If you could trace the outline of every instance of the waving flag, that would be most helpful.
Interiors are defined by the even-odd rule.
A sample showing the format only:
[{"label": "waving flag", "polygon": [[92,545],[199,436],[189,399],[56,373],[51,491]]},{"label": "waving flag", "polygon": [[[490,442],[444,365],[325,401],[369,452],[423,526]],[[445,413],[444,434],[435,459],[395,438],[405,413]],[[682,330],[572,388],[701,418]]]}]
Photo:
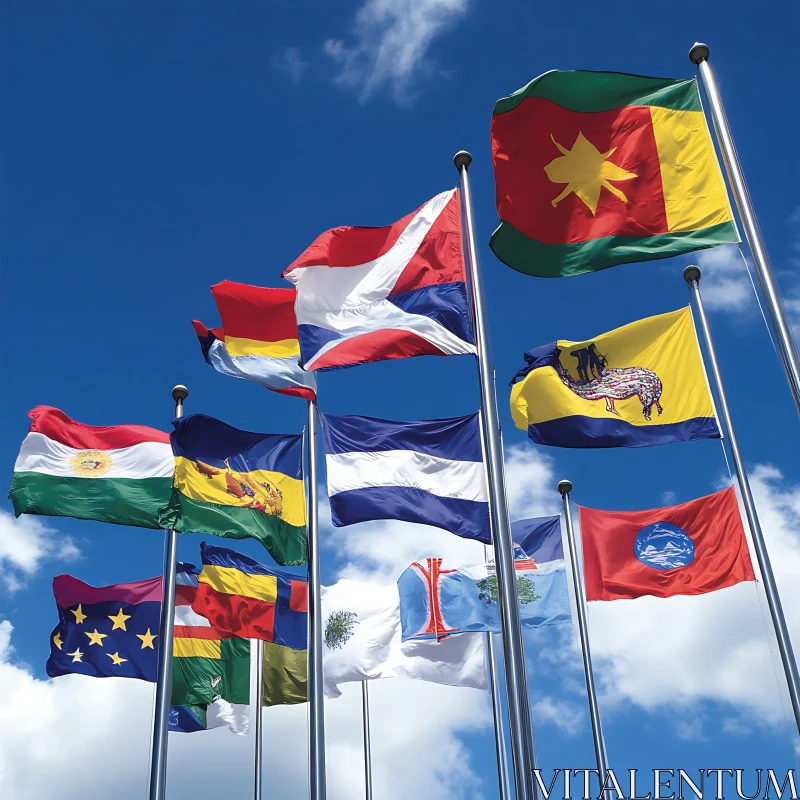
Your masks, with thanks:
[{"label": "waving flag", "polygon": [[69,517],[150,528],[160,528],[159,512],[169,501],[175,464],[167,433],[141,425],[91,426],[74,421],[57,408],[38,406],[29,412],[32,423],[16,460],[9,496],[17,516],[23,513]]},{"label": "waving flag", "polygon": [[199,577],[199,587],[192,605],[193,610],[209,619],[217,629],[236,636],[262,639],[298,650],[305,650],[307,646],[308,604],[308,585],[307,580],[267,566],[234,551],[201,543],[202,570]]},{"label": "waving flag", "polygon": [[253,381],[277,393],[314,399],[316,391],[316,379],[300,367],[300,351],[294,307],[296,290],[267,288],[226,281],[211,287],[222,322],[222,327],[210,329],[195,319],[193,324],[206,361],[222,374]]},{"label": "waving flag", "polygon": [[[498,585],[493,564],[484,564],[444,569],[441,558],[428,558],[421,562],[416,562],[403,572],[398,580],[403,641],[411,639],[440,639],[454,633],[482,631],[496,633],[501,631],[498,601]],[[562,544],[558,517],[521,521],[512,532],[524,531],[532,552],[526,552],[515,539],[515,563],[522,627],[540,627],[571,620]],[[538,561],[538,553],[546,557],[546,561]]]},{"label": "waving flag", "polygon": [[519,271],[541,277],[562,277],[600,270],[623,263],[663,258],[739,240],[724,183],[702,107],[696,79],[673,80],[610,72],[554,71],[543,74],[495,105],[491,128],[497,203],[501,223],[489,242],[497,258]]},{"label": "waving flag", "polygon": [[264,650],[263,706],[268,707],[276,705],[291,705],[307,702],[307,651],[294,649],[286,646],[264,641]]},{"label": "waving flag", "polygon": [[565,447],[638,447],[701,439],[721,438],[689,307],[640,320],[583,342],[559,341],[531,350],[525,354],[526,365],[514,377],[510,400],[512,416],[517,427],[528,431],[529,438],[537,444]]},{"label": "waving flag", "polygon": [[80,674],[92,677],[124,677],[156,682],[161,603],[163,592],[161,576],[131,583],[99,587],[93,587],[69,575],[59,575],[53,581],[53,590],[59,614],[59,624],[51,634],[51,652],[45,669],[51,678],[67,674]]},{"label": "waving flag", "polygon": [[449,637],[441,641],[402,641],[399,599],[396,586],[380,587],[360,581],[345,579],[330,587],[322,587],[322,609],[325,628],[323,658],[324,692],[327,697],[341,696],[340,683],[383,678],[404,677],[441,684],[482,689],[487,689],[487,669],[485,637],[469,635]]},{"label": "waving flag", "polygon": [[647,595],[661,597],[704,594],[755,578],[734,489],[729,489],[672,507],[641,511],[617,512],[579,507],[587,600],[610,600],[634,598]]},{"label": "waving flag", "polygon": [[357,364],[422,355],[452,355],[476,353],[470,326],[466,290],[459,198],[454,189],[436,196],[416,211],[390,226],[378,228],[344,226],[324,232],[283,274],[297,287],[296,311],[303,367],[308,370],[353,366]]},{"label": "waving flag", "polygon": [[250,640],[233,637],[213,626],[207,618],[195,612],[192,607],[198,588],[197,568],[190,564],[180,562],[177,566],[177,578],[173,649],[173,682],[170,713],[170,730],[177,732],[192,732],[225,726],[237,734],[247,734],[249,725],[250,679]]},{"label": "waving flag", "polygon": [[279,564],[298,564],[306,562],[305,500],[302,471],[300,435],[265,434],[243,431],[204,415],[192,415],[172,421],[175,429],[171,438],[175,461],[175,480],[170,504],[161,515],[162,526],[184,532],[205,533],[237,539],[251,537],[259,539]]},{"label": "waving flag", "polygon": [[322,415],[328,487],[334,526],[343,526],[370,520],[395,519],[435,526],[469,539],[491,543],[486,477],[481,445],[478,414],[463,417],[415,422],[396,422],[361,416],[342,416]]}]

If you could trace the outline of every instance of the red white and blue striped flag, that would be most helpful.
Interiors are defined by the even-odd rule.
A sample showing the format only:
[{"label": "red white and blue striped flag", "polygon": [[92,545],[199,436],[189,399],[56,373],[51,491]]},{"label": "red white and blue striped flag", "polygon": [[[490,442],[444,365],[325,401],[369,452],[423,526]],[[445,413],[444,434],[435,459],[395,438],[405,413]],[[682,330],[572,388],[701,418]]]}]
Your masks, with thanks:
[{"label": "red white and blue striped flag", "polygon": [[472,354],[476,353],[468,312],[459,197],[454,189],[435,196],[416,211],[388,227],[338,227],[321,234],[282,274],[297,287],[296,311],[303,368],[312,371],[414,356]]}]

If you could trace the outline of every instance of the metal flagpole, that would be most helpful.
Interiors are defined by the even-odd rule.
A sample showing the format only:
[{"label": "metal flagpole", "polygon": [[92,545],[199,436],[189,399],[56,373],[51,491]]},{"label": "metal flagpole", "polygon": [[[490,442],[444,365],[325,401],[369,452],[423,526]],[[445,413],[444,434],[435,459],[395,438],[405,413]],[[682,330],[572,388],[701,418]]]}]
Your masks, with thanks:
[{"label": "metal flagpole", "polygon": [[[579,569],[576,541],[572,521],[570,503],[570,493],[573,487],[571,481],[563,480],[558,483],[558,490],[562,496],[565,522],[570,557],[578,620],[578,627],[581,644],[595,751],[600,783],[602,788],[608,772],[606,752],[594,680],[588,631],[585,595]],[[611,800],[610,790],[604,794]]]},{"label": "metal flagpole", "polygon": [[537,794],[532,772],[536,764],[515,571],[505,484],[501,435],[492,370],[490,364],[487,329],[468,170],[473,158],[467,151],[459,151],[453,159],[460,176],[460,191],[466,225],[469,278],[473,307],[481,401],[481,427],[484,451],[487,455],[487,470],[489,499],[498,583],[507,694],[509,705],[509,723],[517,800],[534,800]]},{"label": "metal flagpole", "polygon": [[257,661],[256,666],[255,738],[254,747],[254,800],[261,800],[262,794],[263,752],[263,715],[262,717],[264,690],[264,639],[251,640],[251,651],[253,642],[255,642],[256,657]]},{"label": "metal flagpole", "polygon": [[736,437],[711,335],[699,287],[701,272],[697,266],[689,266],[684,271],[684,277],[693,294],[710,361],[719,399],[719,410],[724,433],[728,441],[744,507],[750,529],[759,566],[763,579],[768,606],[777,638],[780,655],[786,678],[797,728],[800,732],[800,681],[796,662],[769,557]]},{"label": "metal flagpole", "polygon": [[499,794],[500,800],[510,800],[511,796],[508,778],[508,770],[507,757],[503,727],[502,706],[496,672],[496,657],[493,634],[487,631],[486,638],[488,659],[489,663],[488,672],[495,732],[495,740],[498,771]]},{"label": "metal flagpole", "polygon": [[[166,776],[169,717],[172,688],[172,658],[175,604],[177,549],[177,533],[173,530],[165,532],[166,551],[163,578],[163,594],[160,624],[160,639],[158,657],[156,694],[152,736],[152,745],[150,765],[149,800],[164,800],[166,793]],[[183,417],[183,404],[189,393],[184,385],[176,385],[171,392],[175,403],[175,418]]]},{"label": "metal flagpole", "polygon": [[372,800],[373,795],[372,786],[371,742],[370,733],[369,702],[368,680],[361,680],[362,698],[362,713],[364,756],[365,784],[365,796],[366,800]]},{"label": "metal flagpole", "polygon": [[307,444],[308,458],[308,546],[309,610],[308,692],[310,711],[310,800],[325,800],[326,795],[324,713],[322,652],[322,621],[320,585],[317,482],[318,478],[317,443],[317,409],[315,400],[308,400]]},{"label": "metal flagpole", "polygon": [[752,256],[761,287],[780,348],[780,352],[789,385],[799,413],[800,409],[800,362],[789,324],[786,319],[768,256],[741,167],[721,99],[709,62],[710,48],[705,44],[696,42],[689,52],[689,59],[697,66],[708,99],[718,143],[722,154],[726,170]]},{"label": "metal flagpole", "polygon": [[[511,796],[508,778],[508,766],[503,725],[502,706],[497,678],[496,654],[492,632],[486,632],[486,642],[488,661],[488,672],[489,688],[491,695],[494,726],[500,800],[510,800]],[[484,545],[484,554],[486,563],[489,563],[489,547]]]}]

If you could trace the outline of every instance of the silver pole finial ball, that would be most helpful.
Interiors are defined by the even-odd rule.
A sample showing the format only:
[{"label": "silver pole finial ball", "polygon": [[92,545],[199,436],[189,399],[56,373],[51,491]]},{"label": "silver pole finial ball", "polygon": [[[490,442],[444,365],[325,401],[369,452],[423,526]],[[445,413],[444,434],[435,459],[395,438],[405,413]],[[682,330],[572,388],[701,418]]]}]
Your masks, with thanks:
[{"label": "silver pole finial ball", "polygon": [[561,480],[558,485],[558,490],[562,496],[571,492],[573,488],[571,481],[567,480]]},{"label": "silver pole finial ball", "polygon": [[686,282],[690,285],[697,283],[699,284],[701,273],[700,268],[694,265],[691,265],[686,267],[683,273],[683,276]]},{"label": "silver pole finial ball", "polygon": [[697,41],[690,50],[689,55],[690,61],[696,65],[698,65],[702,62],[708,60],[710,55],[710,48],[705,44]]},{"label": "silver pole finial ball", "polygon": [[172,397],[176,403],[182,403],[188,396],[189,392],[187,388],[183,385],[178,384],[174,387],[172,391]]},{"label": "silver pole finial ball", "polygon": [[460,171],[462,167],[468,168],[472,162],[472,157],[470,153],[464,150],[461,150],[455,154],[454,159],[454,163],[457,169]]}]

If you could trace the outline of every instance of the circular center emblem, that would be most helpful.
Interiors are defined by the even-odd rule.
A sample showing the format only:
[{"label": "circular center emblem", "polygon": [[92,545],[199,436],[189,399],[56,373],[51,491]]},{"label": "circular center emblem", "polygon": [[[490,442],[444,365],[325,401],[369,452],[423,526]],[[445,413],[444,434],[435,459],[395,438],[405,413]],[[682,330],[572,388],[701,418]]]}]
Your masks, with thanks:
[{"label": "circular center emblem", "polygon": [[660,521],[643,528],[638,534],[634,542],[634,553],[638,560],[648,566],[661,570],[674,569],[687,566],[694,560],[695,548],[689,536],[681,528],[666,522]]},{"label": "circular center emblem", "polygon": [[111,469],[112,461],[107,452],[96,450],[86,450],[78,453],[73,456],[70,462],[71,468],[82,477],[100,477],[104,475]]}]

